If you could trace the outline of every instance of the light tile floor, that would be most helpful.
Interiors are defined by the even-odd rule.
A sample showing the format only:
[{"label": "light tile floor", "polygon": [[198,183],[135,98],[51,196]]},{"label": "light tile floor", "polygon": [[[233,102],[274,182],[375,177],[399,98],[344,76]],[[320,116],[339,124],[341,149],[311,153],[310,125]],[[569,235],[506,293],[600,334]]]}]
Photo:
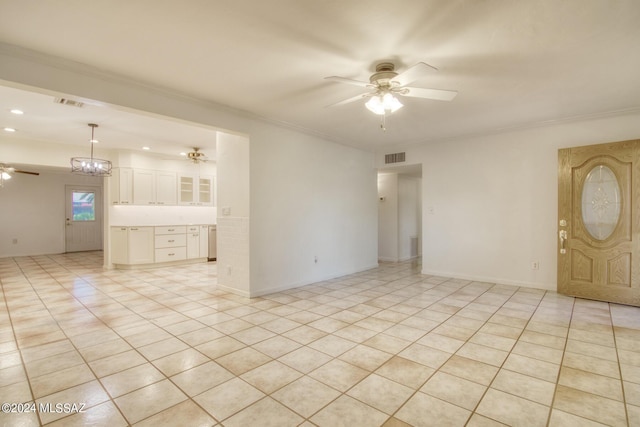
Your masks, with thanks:
[{"label": "light tile floor", "polygon": [[[210,262],[183,267],[130,271],[103,270],[101,252],[0,259],[0,402],[41,404],[11,407],[24,413],[0,413],[0,425],[105,426],[332,426],[546,426],[640,425],[640,308],[569,298],[547,291],[421,275],[416,263],[383,263],[379,268],[255,299],[242,298],[217,289],[216,265]],[[70,413],[73,404],[84,405],[83,413]]]}]

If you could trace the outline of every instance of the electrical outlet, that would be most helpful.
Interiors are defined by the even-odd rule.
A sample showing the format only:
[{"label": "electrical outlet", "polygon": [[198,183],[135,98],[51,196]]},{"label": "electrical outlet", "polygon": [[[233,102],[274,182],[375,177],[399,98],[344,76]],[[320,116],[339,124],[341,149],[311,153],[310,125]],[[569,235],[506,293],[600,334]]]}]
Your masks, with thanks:
[{"label": "electrical outlet", "polygon": [[533,261],[531,264],[531,269],[536,270],[540,269],[539,268],[539,262],[537,261]]}]

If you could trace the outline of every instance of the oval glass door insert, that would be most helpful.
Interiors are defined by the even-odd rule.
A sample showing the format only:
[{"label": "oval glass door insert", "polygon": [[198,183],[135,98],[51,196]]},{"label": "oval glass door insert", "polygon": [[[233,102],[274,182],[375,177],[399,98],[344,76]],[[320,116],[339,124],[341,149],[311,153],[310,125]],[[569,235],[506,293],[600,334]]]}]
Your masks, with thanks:
[{"label": "oval glass door insert", "polygon": [[620,218],[621,208],[621,193],[619,184],[615,175],[611,169],[604,165],[596,165],[588,174],[585,180],[582,195],[582,219],[586,229],[591,236],[598,240],[605,240],[612,235],[617,225]]}]

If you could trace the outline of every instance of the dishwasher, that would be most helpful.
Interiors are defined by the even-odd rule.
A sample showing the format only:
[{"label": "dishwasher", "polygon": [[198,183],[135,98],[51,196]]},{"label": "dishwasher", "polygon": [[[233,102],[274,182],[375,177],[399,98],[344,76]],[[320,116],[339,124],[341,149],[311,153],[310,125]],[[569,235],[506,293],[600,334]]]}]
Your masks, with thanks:
[{"label": "dishwasher", "polygon": [[208,261],[216,261],[217,257],[217,242],[216,229],[216,225],[209,225],[208,230]]}]

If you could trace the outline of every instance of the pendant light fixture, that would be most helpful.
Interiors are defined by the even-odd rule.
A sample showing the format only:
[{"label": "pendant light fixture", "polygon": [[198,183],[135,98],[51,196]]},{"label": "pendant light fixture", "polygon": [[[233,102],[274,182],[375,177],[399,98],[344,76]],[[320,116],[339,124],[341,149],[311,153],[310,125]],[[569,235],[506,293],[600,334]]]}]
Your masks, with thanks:
[{"label": "pendant light fixture", "polygon": [[70,162],[72,168],[71,172],[87,175],[100,176],[111,176],[112,164],[109,160],[98,159],[93,157],[93,145],[98,142],[94,137],[94,132],[98,125],[89,122],[88,126],[92,128],[90,144],[91,144],[90,157],[72,157]]}]

